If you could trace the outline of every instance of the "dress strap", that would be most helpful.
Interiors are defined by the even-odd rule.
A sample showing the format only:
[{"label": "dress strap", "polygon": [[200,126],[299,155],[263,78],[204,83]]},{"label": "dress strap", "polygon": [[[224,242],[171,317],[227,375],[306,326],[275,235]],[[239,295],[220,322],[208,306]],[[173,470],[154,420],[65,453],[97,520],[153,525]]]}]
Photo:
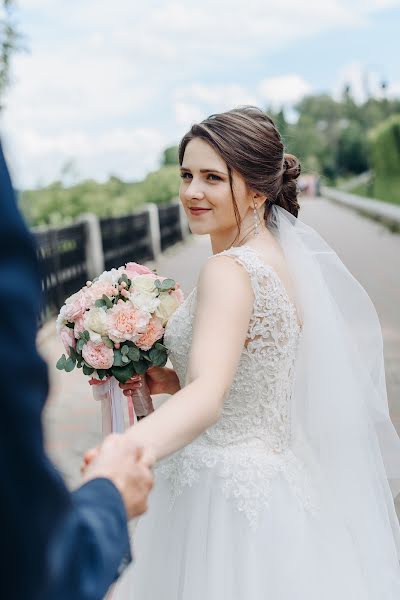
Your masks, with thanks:
[{"label": "dress strap", "polygon": [[255,307],[261,303],[261,309],[265,306],[265,302],[267,294],[267,289],[271,291],[273,296],[279,295],[283,303],[288,305],[291,312],[294,314],[298,328],[301,329],[302,325],[301,321],[298,317],[298,312],[296,306],[290,298],[285,286],[274,268],[263,261],[257,250],[250,246],[246,245],[242,245],[224,250],[209,257],[210,258],[220,256],[230,256],[246,270],[249,274],[255,298]]}]

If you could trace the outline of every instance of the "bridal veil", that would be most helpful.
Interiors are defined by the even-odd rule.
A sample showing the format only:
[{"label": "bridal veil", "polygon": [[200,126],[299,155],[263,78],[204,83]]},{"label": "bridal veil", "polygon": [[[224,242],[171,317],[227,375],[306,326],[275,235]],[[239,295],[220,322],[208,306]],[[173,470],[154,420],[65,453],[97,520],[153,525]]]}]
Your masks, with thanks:
[{"label": "bridal veil", "polygon": [[292,439],[298,453],[303,455],[305,462],[313,467],[315,476],[319,482],[318,489],[350,532],[361,556],[364,549],[376,545],[376,552],[395,550],[400,559],[400,528],[394,505],[394,499],[400,491],[400,440],[389,415],[384,365],[382,332],[377,313],[371,300],[364,289],[351,274],[334,251],[315,230],[277,205],[272,205],[268,219],[268,227],[279,240],[292,275],[296,296],[297,307],[303,324],[291,409]]}]

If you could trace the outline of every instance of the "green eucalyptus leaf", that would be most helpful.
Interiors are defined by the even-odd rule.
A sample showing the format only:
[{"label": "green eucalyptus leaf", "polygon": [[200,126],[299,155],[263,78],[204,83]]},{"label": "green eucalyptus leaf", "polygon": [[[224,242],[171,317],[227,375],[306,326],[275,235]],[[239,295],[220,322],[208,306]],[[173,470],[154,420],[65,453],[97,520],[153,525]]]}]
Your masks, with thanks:
[{"label": "green eucalyptus leaf", "polygon": [[56,368],[59,370],[63,370],[65,369],[66,357],[63,353],[62,355],[58,360],[56,364]]},{"label": "green eucalyptus leaf", "polygon": [[107,306],[105,301],[103,300],[105,299],[99,299],[95,301],[95,306],[99,308],[103,308]]},{"label": "green eucalyptus leaf", "polygon": [[67,322],[66,324],[65,322],[65,326],[69,328],[74,329],[75,324],[71,322]]},{"label": "green eucalyptus leaf", "polygon": [[113,303],[109,297],[104,294],[103,293],[102,300],[104,301],[105,305],[107,308],[111,308],[113,307]]},{"label": "green eucalyptus leaf", "polygon": [[156,342],[154,346],[157,349],[167,351],[167,347],[163,344],[159,342]]},{"label": "green eucalyptus leaf", "polygon": [[134,367],[134,371],[138,374],[144,374],[149,367],[148,363],[144,360],[142,358],[141,360],[130,364]]},{"label": "green eucalyptus leaf", "polygon": [[83,331],[80,335],[80,337],[86,341],[87,343],[90,339],[90,335],[88,331],[87,330]]},{"label": "green eucalyptus leaf", "polygon": [[81,357],[79,353],[71,346],[69,346],[70,354],[71,357],[76,361],[78,361]]},{"label": "green eucalyptus leaf", "polygon": [[83,370],[84,375],[89,376],[93,374],[94,370],[95,369],[89,366],[85,363],[84,363],[82,368]]},{"label": "green eucalyptus leaf", "polygon": [[111,348],[111,349],[114,348],[114,345],[111,339],[106,336],[102,336],[102,340],[106,347]]},{"label": "green eucalyptus leaf", "polygon": [[82,350],[86,342],[86,340],[82,338],[80,339],[79,339],[77,343],[76,348],[78,352],[82,352]]},{"label": "green eucalyptus leaf", "polygon": [[122,356],[123,356],[120,349],[114,349],[114,357],[113,366],[118,367],[122,367],[123,365]]},{"label": "green eucalyptus leaf", "polygon": [[141,354],[140,350],[136,347],[132,347],[134,346],[130,347],[127,356],[133,361],[138,361],[140,358]]},{"label": "green eucalyptus leaf", "polygon": [[161,290],[164,291],[165,291],[174,287],[175,285],[175,281],[172,279],[168,278],[164,280],[163,280],[161,284]]},{"label": "green eucalyptus leaf", "polygon": [[149,357],[154,366],[163,366],[166,364],[167,360],[167,352],[163,350],[158,349],[154,347],[154,348],[150,349],[149,353]]},{"label": "green eucalyptus leaf", "polygon": [[108,370],[104,369],[97,369],[97,373],[100,380],[104,379],[108,374]]},{"label": "green eucalyptus leaf", "polygon": [[124,355],[127,355],[129,351],[129,347],[128,346],[124,344],[121,349],[121,353]]},{"label": "green eucalyptus leaf", "polygon": [[114,367],[114,365],[111,369],[111,372],[116,379],[121,383],[125,383],[134,375],[135,371],[135,370],[132,363],[122,367]]},{"label": "green eucalyptus leaf", "polygon": [[71,372],[75,367],[76,361],[70,357],[66,360],[65,364],[65,368],[64,366],[66,372]]},{"label": "green eucalyptus leaf", "polygon": [[123,364],[127,364],[131,362],[129,358],[127,357],[129,356],[123,355],[122,356],[121,360]]}]

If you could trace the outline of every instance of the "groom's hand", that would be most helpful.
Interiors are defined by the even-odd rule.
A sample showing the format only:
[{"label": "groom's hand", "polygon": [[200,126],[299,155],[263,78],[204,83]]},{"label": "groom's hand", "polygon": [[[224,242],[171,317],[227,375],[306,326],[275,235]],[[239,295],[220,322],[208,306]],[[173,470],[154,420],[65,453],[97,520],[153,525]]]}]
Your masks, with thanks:
[{"label": "groom's hand", "polygon": [[151,453],[146,453],[143,448],[138,446],[126,436],[122,434],[110,434],[99,448],[91,451],[90,461],[85,457],[86,466],[84,468],[84,482],[100,477],[110,479],[121,493],[129,519],[141,515],[147,510],[148,495],[154,485],[154,480],[151,469],[154,463]]}]

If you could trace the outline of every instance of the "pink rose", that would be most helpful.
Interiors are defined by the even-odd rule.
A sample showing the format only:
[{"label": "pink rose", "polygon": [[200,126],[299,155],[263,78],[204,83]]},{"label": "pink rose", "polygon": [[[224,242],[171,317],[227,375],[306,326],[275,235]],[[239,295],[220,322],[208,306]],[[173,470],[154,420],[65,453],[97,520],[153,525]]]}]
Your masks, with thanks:
[{"label": "pink rose", "polygon": [[84,316],[85,315],[81,316],[75,321],[74,334],[76,339],[78,339],[81,333],[85,330],[84,321]]},{"label": "pink rose", "polygon": [[173,294],[179,303],[180,304],[182,304],[184,301],[184,295],[180,287],[177,286],[179,285],[178,283],[175,290],[170,293]]},{"label": "pink rose", "polygon": [[121,343],[128,340],[135,341],[145,330],[150,319],[150,314],[144,311],[135,308],[131,302],[125,302],[121,300],[107,312],[108,321],[107,330],[108,336],[113,342]]},{"label": "pink rose", "polygon": [[109,369],[113,366],[114,356],[113,349],[109,348],[102,343],[97,344],[91,341],[89,341],[83,346],[82,353],[83,358],[89,365],[95,369]]},{"label": "pink rose", "polygon": [[107,281],[97,281],[91,286],[84,291],[85,299],[85,308],[89,309],[94,305],[97,300],[102,298],[103,294],[110,298],[118,294],[118,290],[116,286],[111,283]]},{"label": "pink rose", "polygon": [[135,342],[137,346],[143,350],[149,350],[153,346],[156,341],[162,337],[164,333],[164,329],[162,323],[160,319],[156,317],[152,317],[150,320],[148,325],[144,334],[142,334],[136,342]]},{"label": "pink rose", "polygon": [[70,355],[70,347],[76,348],[76,342],[73,331],[71,328],[67,327],[63,327],[60,332],[61,339],[67,354]]},{"label": "pink rose", "polygon": [[132,276],[146,274],[154,274],[152,270],[147,267],[143,265],[139,264],[135,262],[128,262],[124,270],[127,274],[128,276]]},{"label": "pink rose", "polygon": [[62,315],[65,321],[73,322],[85,313],[86,305],[85,293],[81,290],[74,294],[66,300],[65,306],[62,309]]}]

